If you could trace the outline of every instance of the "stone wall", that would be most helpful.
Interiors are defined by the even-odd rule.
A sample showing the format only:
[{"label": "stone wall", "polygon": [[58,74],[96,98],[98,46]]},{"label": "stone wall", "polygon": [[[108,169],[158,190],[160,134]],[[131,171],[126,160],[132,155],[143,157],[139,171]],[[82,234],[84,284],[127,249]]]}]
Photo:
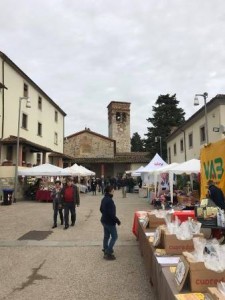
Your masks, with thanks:
[{"label": "stone wall", "polygon": [[72,156],[78,158],[92,157],[99,158],[97,157],[108,158],[113,158],[114,156],[114,142],[109,139],[100,136],[91,132],[86,131],[76,135],[72,136],[67,139],[67,141],[64,146],[64,154]]}]

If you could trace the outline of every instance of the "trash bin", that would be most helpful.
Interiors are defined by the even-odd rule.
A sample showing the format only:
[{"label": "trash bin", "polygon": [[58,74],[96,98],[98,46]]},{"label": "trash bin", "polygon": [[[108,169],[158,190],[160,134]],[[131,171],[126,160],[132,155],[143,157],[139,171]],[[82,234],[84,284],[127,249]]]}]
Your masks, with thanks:
[{"label": "trash bin", "polygon": [[2,189],[3,193],[3,205],[8,205],[12,204],[12,195],[14,191],[15,190],[8,188],[4,188],[6,189]]}]

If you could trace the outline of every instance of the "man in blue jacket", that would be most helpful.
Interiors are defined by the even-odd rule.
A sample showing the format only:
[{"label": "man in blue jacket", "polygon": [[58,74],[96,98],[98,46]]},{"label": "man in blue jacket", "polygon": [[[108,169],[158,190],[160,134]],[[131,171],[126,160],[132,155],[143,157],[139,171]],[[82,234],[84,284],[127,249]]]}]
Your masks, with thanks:
[{"label": "man in blue jacket", "polygon": [[101,220],[104,230],[103,246],[104,258],[108,260],[115,260],[116,258],[113,253],[113,248],[115,244],[118,237],[117,231],[116,224],[119,225],[121,224],[120,220],[117,218],[116,213],[116,208],[115,204],[113,200],[113,196],[114,190],[113,186],[107,186],[105,189],[105,195],[101,202],[100,210],[102,214]]}]

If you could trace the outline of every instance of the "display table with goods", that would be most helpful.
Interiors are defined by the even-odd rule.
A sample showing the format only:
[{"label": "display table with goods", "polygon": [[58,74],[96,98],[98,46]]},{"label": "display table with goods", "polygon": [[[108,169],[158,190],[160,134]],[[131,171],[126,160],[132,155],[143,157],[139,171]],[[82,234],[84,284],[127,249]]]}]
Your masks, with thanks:
[{"label": "display table with goods", "polygon": [[[207,287],[216,287],[218,282],[225,281],[225,271],[224,248],[218,244],[217,240],[205,240],[201,234],[196,234],[193,240],[191,247],[184,247],[185,251],[180,252],[180,245],[184,243],[183,238],[188,237],[190,232],[198,233],[200,228],[199,222],[195,220],[190,220],[181,223],[180,228],[175,235],[179,238],[168,239],[166,243],[173,245],[176,244],[174,248],[174,254],[167,253],[165,247],[165,233],[162,229],[166,225],[162,225],[156,228],[151,228],[151,223],[148,222],[148,213],[138,218],[138,239],[141,254],[143,258],[149,280],[155,293],[156,299],[164,300],[180,299],[178,300],[193,299],[218,299],[216,298],[205,298],[208,291]],[[169,227],[167,222],[167,231],[175,227],[172,221]],[[190,241],[188,239],[185,243],[189,245]]]},{"label": "display table with goods", "polygon": [[137,237],[138,237],[138,222],[139,218],[142,218],[146,216],[147,214],[147,212],[145,211],[136,211],[134,214],[133,224],[132,229],[133,234]]},{"label": "display table with goods", "polygon": [[[162,249],[157,249],[153,246],[152,239],[154,232],[149,229],[145,229],[142,222],[139,222],[138,238],[141,254],[143,258],[146,269],[147,275],[157,300],[172,300],[177,299],[176,296],[180,294],[176,287],[174,280],[174,273],[178,262],[180,258],[180,255],[176,255],[172,256],[170,255],[166,255]],[[190,292],[187,288],[182,291],[182,293],[186,294]],[[186,299],[192,299],[191,297]],[[170,272],[172,269],[173,273]]]},{"label": "display table with goods", "polygon": [[187,209],[194,209],[194,206],[200,202],[199,197],[198,191],[193,190],[193,191],[186,192],[182,190],[174,190],[172,196],[170,190],[162,190],[159,192],[157,192],[157,194],[152,201],[153,202],[150,203],[159,208],[164,208],[162,207],[168,208],[177,205],[184,207]]},{"label": "display table with goods", "polygon": [[86,185],[80,184],[76,184],[79,189],[80,192],[83,193],[87,193],[88,191],[88,187]]},{"label": "display table with goods", "polygon": [[196,218],[202,225],[202,228],[206,228],[211,229],[211,236],[217,239],[221,242],[219,243],[224,243],[225,239],[225,215],[224,210],[222,210],[218,207],[214,205],[215,206],[210,206],[214,204],[209,200],[211,199],[203,199],[198,207],[195,208],[195,212]]},{"label": "display table with goods", "polygon": [[52,200],[51,191],[49,190],[37,190],[36,193],[36,200],[40,202],[42,201],[51,202]]}]

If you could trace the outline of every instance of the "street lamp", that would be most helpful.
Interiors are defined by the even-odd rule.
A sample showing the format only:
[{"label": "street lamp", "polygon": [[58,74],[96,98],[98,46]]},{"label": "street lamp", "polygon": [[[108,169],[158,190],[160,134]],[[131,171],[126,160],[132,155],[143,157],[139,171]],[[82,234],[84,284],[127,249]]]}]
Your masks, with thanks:
[{"label": "street lamp", "polygon": [[16,202],[16,195],[18,183],[18,174],[19,156],[19,148],[20,130],[20,124],[21,110],[21,106],[22,100],[26,100],[26,108],[31,108],[31,104],[29,98],[27,97],[20,97],[19,100],[19,105],[18,120],[17,137],[16,154],[16,165],[15,170],[14,187],[14,202]]},{"label": "street lamp", "polygon": [[194,106],[200,105],[199,104],[198,96],[200,96],[204,98],[204,102],[205,114],[205,130],[206,140],[206,144],[210,143],[209,142],[208,133],[208,126],[207,111],[206,100],[208,96],[208,93],[204,92],[206,93],[200,94],[195,94],[194,102]]},{"label": "street lamp", "polygon": [[155,139],[155,143],[157,143],[159,139],[160,143],[160,155],[162,158],[162,139],[161,141],[162,137],[160,136],[156,136]]}]

